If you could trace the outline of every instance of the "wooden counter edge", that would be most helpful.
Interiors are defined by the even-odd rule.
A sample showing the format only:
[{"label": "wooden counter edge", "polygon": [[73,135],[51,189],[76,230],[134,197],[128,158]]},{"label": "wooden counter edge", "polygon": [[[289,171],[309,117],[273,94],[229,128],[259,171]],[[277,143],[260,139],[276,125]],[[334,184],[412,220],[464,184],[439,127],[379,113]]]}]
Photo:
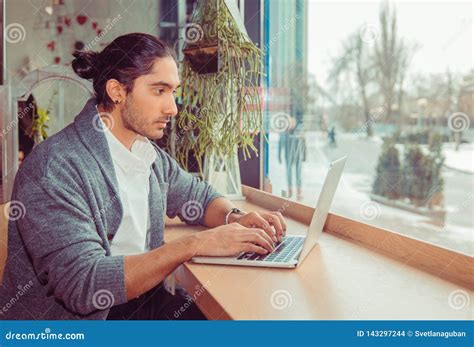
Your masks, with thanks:
[{"label": "wooden counter edge", "polygon": [[174,274],[179,285],[183,287],[206,317],[208,320],[230,320],[232,319],[228,313],[223,308],[221,304],[216,301],[214,297],[210,295],[207,288],[211,284],[203,283],[197,279],[189,268],[189,263],[184,263],[177,268],[174,272]]},{"label": "wooden counter edge", "polygon": [[[324,231],[348,240],[354,241],[376,252],[389,256],[406,264],[465,287],[474,291],[474,257],[432,244],[391,231],[330,213],[326,221]],[[279,211],[285,216],[309,225],[315,208],[294,201],[288,200],[248,186],[242,185],[242,192],[248,202],[270,210]]]}]

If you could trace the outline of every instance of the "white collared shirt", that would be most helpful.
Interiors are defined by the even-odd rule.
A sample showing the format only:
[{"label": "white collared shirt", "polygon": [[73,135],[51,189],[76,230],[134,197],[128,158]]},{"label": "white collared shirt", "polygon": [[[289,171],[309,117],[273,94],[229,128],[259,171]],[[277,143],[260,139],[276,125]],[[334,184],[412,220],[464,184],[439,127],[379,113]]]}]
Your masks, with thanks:
[{"label": "white collared shirt", "polygon": [[138,136],[132,145],[130,152],[110,131],[106,129],[105,134],[113,162],[119,189],[120,198],[123,208],[123,216],[118,229],[111,243],[111,251],[112,255],[129,255],[141,253],[149,249],[148,230],[150,225],[149,206],[148,200],[150,187],[149,184],[149,179],[151,172],[151,166],[156,159],[157,155],[153,146],[146,137]]}]

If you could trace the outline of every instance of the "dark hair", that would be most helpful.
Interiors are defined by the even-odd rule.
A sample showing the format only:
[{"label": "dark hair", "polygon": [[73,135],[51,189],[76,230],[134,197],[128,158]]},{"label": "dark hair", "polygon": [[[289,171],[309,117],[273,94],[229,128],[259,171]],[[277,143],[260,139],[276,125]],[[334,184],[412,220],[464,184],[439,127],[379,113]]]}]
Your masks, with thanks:
[{"label": "dark hair", "polygon": [[72,62],[72,67],[76,74],[85,79],[92,79],[96,98],[99,104],[103,105],[104,109],[108,111],[112,111],[114,103],[108,95],[106,91],[106,84],[109,79],[115,79],[126,87],[126,92],[130,93],[133,89],[134,82],[139,76],[147,74],[151,71],[154,61],[158,58],[172,57],[176,61],[175,53],[170,47],[156,37],[145,33],[130,33],[117,38],[102,50],[102,52],[84,51],[77,51],[72,54],[75,58]]}]

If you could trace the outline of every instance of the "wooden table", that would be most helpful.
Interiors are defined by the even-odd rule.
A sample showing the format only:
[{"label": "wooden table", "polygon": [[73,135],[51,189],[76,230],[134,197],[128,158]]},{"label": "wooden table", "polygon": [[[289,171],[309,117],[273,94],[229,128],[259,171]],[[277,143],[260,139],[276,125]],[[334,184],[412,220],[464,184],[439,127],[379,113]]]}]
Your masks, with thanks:
[{"label": "wooden table", "polygon": [[[178,268],[175,273],[178,282],[192,295],[200,308],[209,319],[252,319],[281,320],[310,319],[314,320],[353,319],[381,320],[398,319],[408,320],[435,319],[445,320],[458,319],[473,319],[473,291],[379,253],[368,247],[332,234],[324,232],[317,245],[297,269],[279,269],[185,263]],[[168,241],[190,233],[205,229],[201,227],[188,226],[178,220],[167,220],[165,237]],[[305,234],[308,226],[287,217],[288,234]],[[237,206],[247,211],[265,209],[248,202],[236,202]],[[470,304],[458,309],[459,299],[469,300]]]}]

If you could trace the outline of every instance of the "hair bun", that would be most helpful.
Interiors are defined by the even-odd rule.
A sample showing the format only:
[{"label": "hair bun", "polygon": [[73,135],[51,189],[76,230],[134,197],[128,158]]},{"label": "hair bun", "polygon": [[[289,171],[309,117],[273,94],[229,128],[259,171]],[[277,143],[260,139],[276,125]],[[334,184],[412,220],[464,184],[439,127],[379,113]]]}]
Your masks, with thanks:
[{"label": "hair bun", "polygon": [[99,53],[90,51],[84,52],[86,51],[77,51],[72,54],[76,58],[72,62],[72,67],[75,73],[80,77],[86,79],[92,79],[97,76],[98,70],[97,66]]}]

